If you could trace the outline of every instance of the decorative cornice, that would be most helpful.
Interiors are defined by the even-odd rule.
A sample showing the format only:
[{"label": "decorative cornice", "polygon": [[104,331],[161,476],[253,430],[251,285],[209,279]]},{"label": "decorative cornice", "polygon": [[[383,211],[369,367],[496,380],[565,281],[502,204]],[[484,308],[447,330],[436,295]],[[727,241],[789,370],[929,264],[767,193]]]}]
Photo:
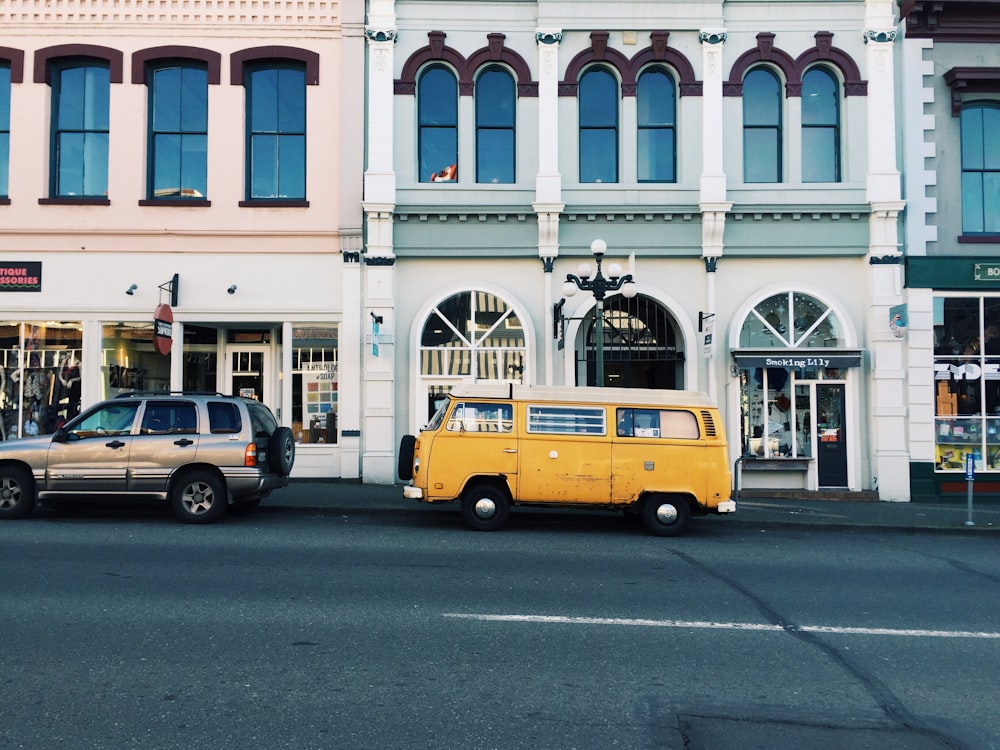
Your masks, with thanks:
[{"label": "decorative cornice", "polygon": [[376,29],[368,27],[365,31],[366,38],[371,42],[391,42],[395,43],[397,40],[397,29]]},{"label": "decorative cornice", "polygon": [[705,264],[706,272],[709,273],[714,273],[717,271],[717,267],[720,256],[705,256],[703,259]]},{"label": "decorative cornice", "polygon": [[884,255],[882,256],[871,256],[869,259],[869,265],[897,265],[902,263],[902,255]]},{"label": "decorative cornice", "polygon": [[535,36],[536,42],[538,44],[543,44],[548,45],[561,43],[563,36],[562,32],[556,31],[549,31],[547,32],[537,32]]},{"label": "decorative cornice", "polygon": [[342,258],[344,263],[360,263],[361,259],[361,252],[348,251],[350,252],[342,252]]},{"label": "decorative cornice", "polygon": [[716,31],[710,32],[704,31],[699,33],[699,42],[713,45],[726,43],[727,38],[727,32],[723,31]]},{"label": "decorative cornice", "polygon": [[390,267],[394,265],[396,258],[393,256],[365,256],[364,261],[366,266],[379,266]]},{"label": "decorative cornice", "polygon": [[543,264],[543,272],[547,274],[552,273],[554,269],[554,265],[555,257],[549,256],[539,258]]},{"label": "decorative cornice", "polygon": [[865,30],[863,39],[865,44],[869,42],[880,43],[892,43],[896,40],[897,32],[894,28],[889,30]]}]

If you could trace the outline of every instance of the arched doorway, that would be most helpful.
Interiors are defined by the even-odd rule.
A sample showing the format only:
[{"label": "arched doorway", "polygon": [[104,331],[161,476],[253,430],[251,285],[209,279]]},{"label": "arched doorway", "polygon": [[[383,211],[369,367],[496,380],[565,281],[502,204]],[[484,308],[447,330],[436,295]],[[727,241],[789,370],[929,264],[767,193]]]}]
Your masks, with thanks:
[{"label": "arched doorway", "polygon": [[522,383],[527,369],[527,349],[522,319],[511,304],[498,294],[479,289],[471,289],[453,294],[432,307],[424,319],[420,330],[417,422],[422,425],[432,416],[439,402],[458,382],[503,382]]},{"label": "arched doorway", "polygon": [[[684,353],[678,342],[683,341],[672,315],[654,299],[640,294],[631,299],[616,294],[604,301],[604,386],[635,388],[684,389]],[[585,345],[577,348],[576,384],[596,385],[596,355],[597,349],[595,312],[591,312],[584,321]]]}]

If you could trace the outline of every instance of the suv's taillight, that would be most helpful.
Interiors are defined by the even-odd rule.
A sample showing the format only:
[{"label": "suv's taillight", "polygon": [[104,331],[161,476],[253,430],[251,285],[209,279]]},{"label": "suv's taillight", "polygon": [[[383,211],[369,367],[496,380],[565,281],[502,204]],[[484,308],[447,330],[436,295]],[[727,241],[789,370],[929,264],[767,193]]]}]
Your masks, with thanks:
[{"label": "suv's taillight", "polygon": [[257,447],[255,443],[249,443],[245,450],[245,461],[244,465],[247,467],[255,467],[257,464]]}]

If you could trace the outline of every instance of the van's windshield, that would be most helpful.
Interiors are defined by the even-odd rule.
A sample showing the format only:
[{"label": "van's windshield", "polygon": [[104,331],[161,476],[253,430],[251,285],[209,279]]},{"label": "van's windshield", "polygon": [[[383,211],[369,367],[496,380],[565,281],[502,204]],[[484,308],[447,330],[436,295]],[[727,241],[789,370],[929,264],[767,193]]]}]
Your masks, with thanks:
[{"label": "van's windshield", "polygon": [[441,403],[431,419],[422,429],[424,431],[435,431],[441,426],[445,414],[451,403],[451,399],[445,398]]}]

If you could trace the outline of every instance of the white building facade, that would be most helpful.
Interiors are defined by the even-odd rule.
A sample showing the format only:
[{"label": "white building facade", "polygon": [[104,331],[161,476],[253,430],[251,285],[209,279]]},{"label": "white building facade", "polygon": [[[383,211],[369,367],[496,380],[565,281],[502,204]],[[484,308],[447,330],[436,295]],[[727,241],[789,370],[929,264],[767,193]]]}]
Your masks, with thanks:
[{"label": "white building facade", "polygon": [[[381,324],[379,354],[365,365],[364,402],[385,407],[365,410],[363,475],[386,477],[397,438],[426,421],[440,395],[457,382],[474,380],[583,385],[598,382],[597,347],[603,347],[603,385],[705,390],[723,407],[742,492],[870,493],[886,500],[909,500],[905,346],[889,318],[904,300],[898,221],[902,210],[894,102],[894,9],[889,2],[676,5],[654,2],[492,2],[484,22],[481,3],[369,0],[366,24],[368,78],[363,309]],[[586,291],[566,298],[563,283],[584,261],[593,267],[592,242],[606,242],[603,275],[632,272],[639,293],[631,300],[612,290],[603,301],[603,342],[595,341],[596,295]]]}]

